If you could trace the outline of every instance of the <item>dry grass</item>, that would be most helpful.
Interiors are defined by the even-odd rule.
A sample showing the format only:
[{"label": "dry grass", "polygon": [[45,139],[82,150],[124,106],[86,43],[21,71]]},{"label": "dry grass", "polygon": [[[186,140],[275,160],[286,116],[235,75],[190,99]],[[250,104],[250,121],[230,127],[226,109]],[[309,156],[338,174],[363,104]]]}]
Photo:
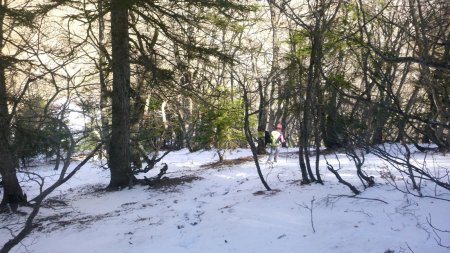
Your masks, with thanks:
[{"label": "dry grass", "polygon": [[248,156],[246,157],[242,157],[235,159],[220,161],[210,163],[202,165],[201,166],[201,167],[206,169],[223,167],[226,166],[233,166],[241,164],[248,162],[253,161],[253,157],[252,156]]},{"label": "dry grass", "polygon": [[184,176],[172,178],[164,177],[159,180],[154,181],[149,184],[149,188],[154,189],[162,190],[164,191],[171,190],[175,190],[176,187],[188,183],[190,183],[196,180],[200,180],[204,178],[202,178],[197,176],[192,176],[188,175],[190,176]]}]

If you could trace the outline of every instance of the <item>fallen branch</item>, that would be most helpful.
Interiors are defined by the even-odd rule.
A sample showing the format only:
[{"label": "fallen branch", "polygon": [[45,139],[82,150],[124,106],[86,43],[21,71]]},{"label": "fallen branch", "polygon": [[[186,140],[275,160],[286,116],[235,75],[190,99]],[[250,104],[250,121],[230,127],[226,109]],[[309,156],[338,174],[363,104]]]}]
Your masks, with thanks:
[{"label": "fallen branch", "polygon": [[312,205],[308,206],[305,204],[298,204],[302,207],[310,211],[310,220],[312,228],[314,233],[316,232],[314,225],[313,216],[313,208],[315,199],[313,195],[312,201],[311,199],[311,204]]},{"label": "fallen branch", "polygon": [[166,174],[168,169],[168,165],[166,163],[162,163],[163,166],[160,170],[160,171],[157,176],[156,176],[152,178],[148,178],[144,176],[144,179],[137,179],[137,182],[144,185],[152,185],[156,182],[160,181],[165,174]]},{"label": "fallen branch", "polygon": [[355,195],[360,194],[360,192],[356,187],[344,180],[342,178],[338,172],[338,171],[333,168],[334,167],[327,162],[327,166],[328,170],[334,174],[337,179],[338,179],[339,183],[341,183],[345,185],[350,188],[350,189]]},{"label": "fallen branch", "polygon": [[440,229],[433,225],[431,219],[431,214],[428,215],[430,216],[426,219],[428,224],[433,230],[434,233],[436,237],[434,238],[438,245],[444,248],[450,249],[450,245],[445,245],[443,244],[441,236],[437,232],[450,234],[450,230],[448,230]]},{"label": "fallen branch", "polygon": [[387,204],[389,203],[385,201],[380,199],[375,198],[371,198],[359,197],[355,195],[329,195],[327,196],[336,197],[344,197],[360,199],[367,200],[377,201]]},{"label": "fallen branch", "polygon": [[147,164],[145,168],[143,169],[137,169],[133,170],[133,174],[138,175],[136,174],[142,173],[146,173],[154,168],[155,165],[162,160],[165,156],[171,152],[171,150],[168,150],[164,152],[161,156],[157,158],[158,154],[158,152],[157,152],[153,155],[151,159],[145,154],[144,149],[143,151],[140,147],[139,151],[144,160]]},{"label": "fallen branch", "polygon": [[[11,239],[6,242],[0,250],[0,253],[7,253],[14,247],[18,244],[27,236],[28,236],[35,227],[33,222],[35,218],[39,212],[42,205],[41,205],[44,199],[57,188],[74,176],[81,168],[83,166],[96,154],[98,150],[102,147],[103,143],[99,143],[93,151],[69,173],[66,176],[65,172],[66,173],[70,163],[70,159],[66,159],[66,163],[64,167],[61,172],[59,179],[53,184],[49,187],[43,191],[36,197],[32,200],[33,204],[33,208],[26,221],[21,231]],[[70,158],[70,155],[67,156]]]}]

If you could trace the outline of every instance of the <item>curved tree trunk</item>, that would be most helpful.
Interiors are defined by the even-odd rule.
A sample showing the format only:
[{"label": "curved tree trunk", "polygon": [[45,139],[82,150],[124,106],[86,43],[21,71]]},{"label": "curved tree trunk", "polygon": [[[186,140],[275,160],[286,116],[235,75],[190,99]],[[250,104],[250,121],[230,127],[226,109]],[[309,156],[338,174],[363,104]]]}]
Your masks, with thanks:
[{"label": "curved tree trunk", "polygon": [[253,141],[253,137],[251,133],[249,119],[249,112],[250,104],[249,99],[247,94],[247,90],[243,86],[244,100],[245,113],[244,118],[244,128],[246,139],[251,148],[252,154],[259,177],[262,183],[266,190],[271,191],[271,189],[265,180],[261,170],[257,154],[257,149]]}]

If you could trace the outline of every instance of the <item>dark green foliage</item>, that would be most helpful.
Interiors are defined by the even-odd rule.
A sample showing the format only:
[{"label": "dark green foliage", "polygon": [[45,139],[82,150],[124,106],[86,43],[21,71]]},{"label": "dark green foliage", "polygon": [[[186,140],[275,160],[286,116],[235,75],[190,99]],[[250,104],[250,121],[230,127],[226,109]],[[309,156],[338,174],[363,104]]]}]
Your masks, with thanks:
[{"label": "dark green foliage", "polygon": [[334,75],[330,75],[327,79],[327,89],[330,90],[338,90],[343,89],[345,90],[353,88],[353,87],[352,83],[348,80],[347,81],[344,75],[336,74]]},{"label": "dark green foliage", "polygon": [[300,58],[309,56],[311,52],[311,46],[308,41],[310,36],[308,32],[305,30],[296,30],[291,32],[290,37],[290,43],[295,46],[293,47],[296,49],[295,52],[291,52],[295,55],[292,57]]},{"label": "dark green foliage", "polygon": [[326,147],[331,149],[338,148],[342,147],[344,141],[343,137],[344,129],[344,120],[338,115],[334,115],[328,114],[327,116],[326,114],[325,125],[325,131],[323,131],[323,140]]},{"label": "dark green foliage", "polygon": [[232,101],[228,98],[222,98],[220,102],[218,100],[214,106],[205,105],[200,108],[200,111],[202,115],[201,120],[198,125],[196,131],[197,134],[194,137],[194,141],[196,146],[207,149],[213,147],[219,150],[232,149],[239,147],[241,143],[245,141],[245,138],[243,130],[243,119],[242,121],[243,113],[242,102],[239,100]]},{"label": "dark green foliage", "polygon": [[155,151],[155,149],[159,149],[159,147],[163,145],[164,139],[166,138],[165,134],[166,132],[162,123],[162,122],[161,122],[156,121],[145,124],[136,135],[133,135],[139,143],[141,143],[145,149],[146,150],[151,151]]},{"label": "dark green foliage", "polygon": [[70,134],[64,129],[55,115],[45,115],[44,112],[45,102],[40,98],[33,98],[33,99],[26,101],[28,105],[20,109],[15,123],[13,126],[13,147],[16,152],[18,158],[24,163],[33,158],[39,155],[45,155],[46,158],[50,158],[57,154],[60,149],[65,150],[68,148],[68,139]]}]

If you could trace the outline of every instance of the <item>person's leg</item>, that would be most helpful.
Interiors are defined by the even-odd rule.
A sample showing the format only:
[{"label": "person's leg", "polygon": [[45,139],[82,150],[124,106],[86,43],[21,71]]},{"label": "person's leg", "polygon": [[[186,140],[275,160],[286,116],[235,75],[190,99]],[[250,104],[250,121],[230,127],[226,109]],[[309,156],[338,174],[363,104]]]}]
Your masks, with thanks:
[{"label": "person's leg", "polygon": [[274,152],[274,162],[278,162],[277,161],[279,150],[279,146],[274,147],[275,151]]},{"label": "person's leg", "polygon": [[270,146],[270,151],[268,161],[271,162],[274,155],[274,147],[272,146]]}]

